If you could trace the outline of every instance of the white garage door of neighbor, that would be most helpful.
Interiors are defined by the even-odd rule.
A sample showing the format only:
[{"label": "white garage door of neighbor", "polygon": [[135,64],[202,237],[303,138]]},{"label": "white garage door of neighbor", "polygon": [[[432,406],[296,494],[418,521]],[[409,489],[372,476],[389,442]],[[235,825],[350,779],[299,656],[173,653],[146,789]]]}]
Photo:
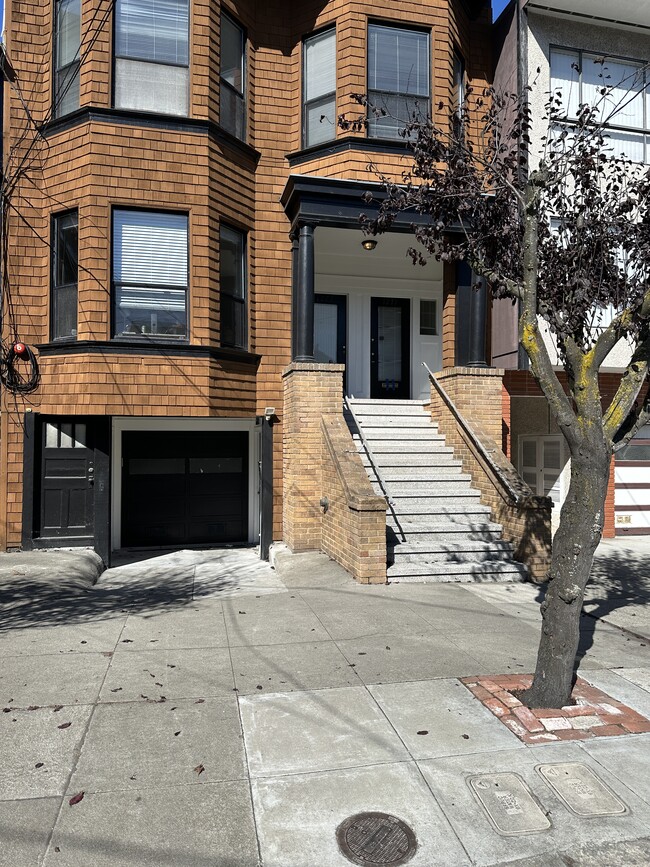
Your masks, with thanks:
[{"label": "white garage door of neighbor", "polygon": [[646,425],[629,444],[616,454],[615,477],[615,522],[617,535],[650,534],[650,425]]}]

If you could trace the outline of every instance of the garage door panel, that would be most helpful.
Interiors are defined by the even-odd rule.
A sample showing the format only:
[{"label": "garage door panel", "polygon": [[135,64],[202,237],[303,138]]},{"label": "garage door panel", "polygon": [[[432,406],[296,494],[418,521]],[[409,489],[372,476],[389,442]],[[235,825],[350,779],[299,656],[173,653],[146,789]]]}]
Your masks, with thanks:
[{"label": "garage door panel", "polygon": [[122,539],[125,546],[200,544],[246,541],[248,536],[248,432],[125,432],[123,440],[123,496]]},{"label": "garage door panel", "polygon": [[615,520],[617,533],[650,533],[650,427],[645,427],[630,443],[617,454],[615,473]]}]

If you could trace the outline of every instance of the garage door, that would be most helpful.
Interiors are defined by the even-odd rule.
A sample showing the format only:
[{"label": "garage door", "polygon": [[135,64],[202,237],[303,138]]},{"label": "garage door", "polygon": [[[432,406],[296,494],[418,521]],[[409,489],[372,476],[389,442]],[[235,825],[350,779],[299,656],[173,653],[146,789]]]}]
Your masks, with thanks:
[{"label": "garage door", "polygon": [[246,542],[248,537],[248,432],[159,432],[127,431],[123,433],[122,524],[122,543],[123,547],[168,546]]},{"label": "garage door", "polygon": [[650,534],[650,425],[646,425],[630,443],[616,455],[615,479],[616,483],[615,496],[616,535],[633,534]]}]

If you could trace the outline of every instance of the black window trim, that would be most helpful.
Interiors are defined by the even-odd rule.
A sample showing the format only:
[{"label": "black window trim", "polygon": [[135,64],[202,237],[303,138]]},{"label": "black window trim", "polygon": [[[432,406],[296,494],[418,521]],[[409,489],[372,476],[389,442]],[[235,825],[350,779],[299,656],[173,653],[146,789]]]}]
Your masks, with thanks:
[{"label": "black window trim", "polygon": [[113,5],[112,23],[111,64],[111,107],[115,110],[120,110],[115,101],[116,85],[116,60],[123,60],[174,68],[188,70],[188,114],[174,114],[162,113],[154,109],[123,109],[127,111],[137,111],[144,114],[160,114],[165,117],[177,117],[181,118],[188,117],[191,113],[191,99],[192,77],[191,72],[192,50],[192,0],[188,0],[188,61],[184,64],[173,62],[165,62],[116,53],[117,41],[117,5],[121,0],[114,0]]},{"label": "black window trim", "polygon": [[[161,344],[182,345],[189,344],[190,340],[191,292],[191,250],[190,246],[191,230],[191,209],[184,210],[178,208],[142,206],[128,204],[113,203],[110,208],[110,260],[109,264],[110,272],[110,334],[112,340],[135,342],[154,341]],[[116,295],[114,290],[116,286],[131,285],[114,279],[114,215],[116,211],[128,211],[142,213],[181,215],[187,217],[187,284],[184,288],[185,298],[186,332],[184,336],[123,334],[116,334]],[[181,287],[171,285],[166,287],[155,284],[155,288],[168,288],[177,289]],[[147,288],[147,284],[140,282],[136,285]]]},{"label": "black window trim", "polygon": [[[334,113],[336,119],[336,112],[338,89],[338,72],[337,53],[338,35],[336,22],[334,21],[302,37],[301,46],[301,91],[302,111],[301,148],[306,149],[310,147],[326,145],[328,141],[335,141],[337,132],[335,126],[332,138],[314,145],[308,145],[307,140],[307,110],[309,106],[315,106],[319,103],[329,100],[333,95],[334,99]],[[310,40],[324,35],[330,31],[334,33],[335,90],[308,101],[306,97],[307,77],[306,72],[306,43]]]},{"label": "black window trim", "polygon": [[[220,14],[220,27],[219,31],[221,40],[222,28],[221,21],[226,18],[240,31],[242,42],[242,92],[238,91],[235,87],[225,80],[222,75],[222,60],[221,41],[220,42],[219,71],[219,77],[220,89],[224,86],[236,96],[242,100],[243,108],[243,118],[242,141],[246,142],[248,137],[248,111],[247,100],[248,78],[248,33],[243,24],[222,8]],[[219,102],[219,125],[222,126],[221,120],[222,102],[220,97]],[[235,134],[226,129],[227,132],[237,138]]]},{"label": "black window trim", "polygon": [[[219,289],[220,305],[220,345],[226,348],[243,350],[248,351],[249,341],[249,281],[248,277],[249,259],[249,230],[230,223],[222,219],[219,225],[219,245],[221,257],[221,229],[227,229],[240,235],[243,241],[242,260],[242,299],[229,292],[224,292],[221,283],[221,258],[219,267],[220,271]],[[224,296],[241,305],[243,309],[244,333],[244,341],[242,345],[235,343],[224,342],[222,334],[221,321],[221,300]]]},{"label": "black window trim", "polygon": [[[432,98],[432,27],[414,25],[409,22],[390,20],[384,20],[368,16],[366,28],[366,91],[369,97],[371,92],[369,85],[369,60],[370,28],[374,26],[419,33],[426,35],[428,44],[427,85],[428,91],[427,95],[422,94],[404,93],[400,91],[372,91],[374,93],[400,97],[409,97],[415,101],[426,100],[429,107],[429,114],[431,114]],[[379,135],[371,135],[368,127],[367,139],[382,139],[387,137]],[[386,140],[396,140],[392,137]]]},{"label": "black window trim", "polygon": [[[74,59],[61,67],[58,66],[58,12],[62,0],[54,0],[53,7],[52,32],[52,71],[51,94],[52,118],[56,120],[67,116],[80,108],[80,101],[76,108],[63,114],[60,113],[61,96],[58,91],[58,82],[60,73],[76,66],[76,71],[68,81],[64,96],[66,95],[75,79],[80,80],[81,68],[81,45],[82,39],[80,15],[80,38],[79,45]],[[81,12],[82,0],[79,0]]]},{"label": "black window trim", "polygon": [[[49,333],[51,342],[78,340],[78,297],[79,275],[79,246],[77,234],[77,282],[58,285],[56,283],[56,259],[58,252],[58,228],[57,224],[60,219],[73,214],[77,216],[77,233],[79,229],[79,212],[78,207],[74,207],[50,215],[50,282],[49,305]],[[54,337],[54,294],[61,289],[68,289],[74,286],[77,290],[77,334]]]}]

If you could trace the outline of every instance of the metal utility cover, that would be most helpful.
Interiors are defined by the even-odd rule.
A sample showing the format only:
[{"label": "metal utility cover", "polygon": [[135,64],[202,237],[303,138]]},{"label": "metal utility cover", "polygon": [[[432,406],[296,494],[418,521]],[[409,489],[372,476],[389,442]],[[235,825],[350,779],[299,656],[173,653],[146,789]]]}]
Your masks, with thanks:
[{"label": "metal utility cover", "polygon": [[540,832],[550,829],[551,823],[534,798],[528,787],[519,775],[512,773],[474,775],[467,780],[470,788],[487,814],[488,818],[499,834],[506,836],[515,836]]},{"label": "metal utility cover", "polygon": [[627,812],[626,806],[605,784],[590,767],[582,763],[556,763],[538,765],[536,769],[572,813],[580,817],[594,817],[616,815],[621,815]]},{"label": "metal utility cover", "polygon": [[417,841],[413,831],[406,823],[394,816],[378,812],[366,812],[351,816],[340,824],[336,832],[337,841],[342,852],[347,859],[358,865],[376,865],[376,867],[397,867],[404,864],[412,858],[417,848]]}]

